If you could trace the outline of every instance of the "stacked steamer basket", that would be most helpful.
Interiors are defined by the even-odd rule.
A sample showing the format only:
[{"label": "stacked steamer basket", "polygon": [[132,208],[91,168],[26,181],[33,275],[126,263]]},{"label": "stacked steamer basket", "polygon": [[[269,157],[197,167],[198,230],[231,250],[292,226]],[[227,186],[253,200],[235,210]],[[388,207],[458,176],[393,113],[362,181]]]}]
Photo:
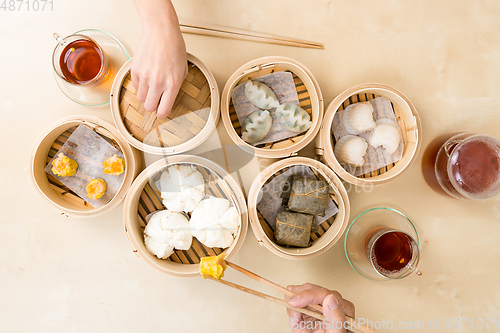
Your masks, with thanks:
[{"label": "stacked steamer basket", "polygon": [[[248,219],[244,196],[240,187],[227,172],[215,163],[205,158],[187,155],[176,155],[153,163],[139,175],[132,185],[124,203],[124,216],[126,233],[135,252],[154,268],[171,275],[183,277],[192,277],[199,276],[199,263],[201,257],[217,255],[223,252],[227,253],[228,260],[236,253],[243,243],[247,230]],[[203,176],[205,183],[205,194],[209,196],[227,199],[238,211],[240,218],[240,225],[235,235],[232,243],[227,249],[207,247],[194,237],[189,250],[177,250],[167,259],[159,259],[148,251],[144,242],[144,230],[148,220],[147,216],[157,211],[165,209],[162,202],[161,194],[156,185],[161,173],[169,167],[179,165],[190,165],[195,167]]]},{"label": "stacked steamer basket", "polygon": [[[322,124],[323,112],[323,102],[320,88],[312,73],[300,63],[292,59],[281,57],[265,57],[249,62],[237,70],[229,79],[223,91],[221,105],[221,112],[224,125],[232,140],[235,144],[259,157],[272,158],[280,158],[294,156],[315,138]],[[289,259],[302,259],[309,258],[324,252],[339,240],[346,228],[349,217],[349,201],[346,190],[339,179],[328,167],[313,159],[300,157],[292,157],[276,162],[264,170],[255,178],[248,195],[249,218],[254,233],[259,243],[277,255]],[[262,188],[277,176],[286,171],[293,166],[303,166],[311,169],[314,175],[328,182],[330,189],[330,197],[338,207],[338,213],[320,224],[317,229],[311,235],[311,245],[304,248],[297,248],[278,245],[273,235],[272,227],[257,208],[262,196]],[[305,132],[284,140],[255,146],[249,144],[241,138],[241,126],[233,104],[232,95],[233,91],[238,85],[265,75],[279,72],[287,72],[292,74],[295,87],[300,105],[311,117],[311,127]]]},{"label": "stacked steamer basket", "polygon": [[[300,150],[313,140],[320,128],[323,115],[323,102],[321,92],[318,84],[310,71],[297,61],[283,57],[264,57],[250,62],[242,66],[231,76],[226,84],[222,94],[221,107],[222,118],[224,126],[233,142],[260,157],[275,158],[294,156]],[[279,72],[288,72],[292,74],[300,105],[311,117],[312,125],[306,132],[299,135],[276,142],[253,146],[244,141],[241,137],[241,125],[238,119],[232,100],[232,93],[235,87],[250,80],[269,74]]]},{"label": "stacked steamer basket", "polygon": [[[80,115],[64,118],[50,126],[40,137],[34,147],[31,157],[31,164],[30,164],[32,179],[36,187],[49,204],[64,216],[81,217],[94,217],[109,211],[118,205],[124,198],[134,178],[138,174],[141,160],[137,151],[130,146],[113,126],[99,118],[86,115]],[[55,155],[65,143],[76,128],[81,125],[87,126],[117,149],[123,153],[125,164],[125,174],[121,186],[116,194],[108,203],[101,207],[95,208],[64,185],[56,178],[43,171]]]},{"label": "stacked steamer basket", "polygon": [[[402,175],[411,165],[416,159],[421,143],[421,125],[419,117],[415,108],[411,102],[400,92],[393,88],[385,85],[373,83],[374,84],[362,84],[348,89],[336,97],[330,104],[327,109],[321,129],[316,141],[316,153],[324,158],[324,160],[335,172],[341,178],[352,184],[359,186],[374,186],[388,183]],[[401,134],[404,145],[402,157],[399,161],[387,161],[388,165],[384,167],[359,176],[355,176],[343,167],[334,154],[334,149],[336,142],[332,132],[332,125],[337,112],[346,108],[350,105],[359,102],[369,101],[378,97],[384,97],[390,101],[395,118],[401,130]]]},{"label": "stacked steamer basket", "polygon": [[195,148],[204,142],[212,133],[215,129],[219,118],[219,91],[214,77],[206,65],[197,58],[188,53],[188,73],[173,104],[172,111],[166,119],[156,119],[156,113],[145,110],[143,104],[136,98],[136,91],[132,83],[130,70],[132,59],[125,63],[117,74],[111,90],[111,106],[113,119],[118,129],[125,139],[133,146],[147,153],[162,155],[168,155],[182,153]]}]

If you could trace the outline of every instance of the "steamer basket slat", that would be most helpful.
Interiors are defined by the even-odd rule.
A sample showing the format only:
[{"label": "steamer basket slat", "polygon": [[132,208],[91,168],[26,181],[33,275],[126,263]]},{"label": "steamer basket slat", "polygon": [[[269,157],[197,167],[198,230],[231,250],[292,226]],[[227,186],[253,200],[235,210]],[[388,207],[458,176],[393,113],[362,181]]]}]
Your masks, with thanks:
[{"label": "steamer basket slat", "polygon": [[[352,184],[360,186],[373,186],[387,183],[399,177],[403,172],[409,168],[416,158],[421,144],[421,124],[416,110],[412,103],[401,93],[395,89],[385,85],[375,84],[362,84],[351,88],[338,95],[330,104],[325,114],[323,125],[316,141],[316,151],[318,155],[322,155],[326,163],[343,179]],[[348,172],[337,160],[334,154],[334,149],[336,142],[332,132],[332,123],[337,111],[343,110],[348,106],[355,103],[371,100],[382,96],[387,98],[391,103],[398,124],[400,128],[404,145],[403,155],[401,161],[387,160],[383,160],[389,165],[357,177]]]},{"label": "steamer basket slat", "polygon": [[[244,65],[235,72],[229,79],[222,94],[221,111],[224,126],[233,142],[241,147],[254,151],[256,155],[261,157],[276,158],[292,156],[314,139],[320,128],[323,116],[323,102],[320,88],[311,72],[310,72],[301,64],[291,59],[282,57],[266,57],[255,60]],[[299,100],[300,106],[311,116],[312,126],[304,133],[299,134],[294,137],[275,142],[253,146],[242,140],[241,135],[241,126],[232,102],[231,96],[234,88],[241,83],[275,72],[288,72],[292,73],[295,87]]]}]

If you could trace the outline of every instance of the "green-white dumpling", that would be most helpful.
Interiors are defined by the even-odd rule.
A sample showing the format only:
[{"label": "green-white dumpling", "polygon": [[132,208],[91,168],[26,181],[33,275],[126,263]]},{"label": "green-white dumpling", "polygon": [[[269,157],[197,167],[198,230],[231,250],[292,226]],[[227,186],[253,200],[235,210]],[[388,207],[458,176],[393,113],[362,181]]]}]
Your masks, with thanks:
[{"label": "green-white dumpling", "polygon": [[272,118],[269,111],[258,110],[250,114],[244,121],[242,125],[242,139],[246,142],[250,143],[254,143],[259,141],[263,139],[269,132],[271,128],[272,124]]},{"label": "green-white dumpling", "polygon": [[309,114],[298,105],[294,103],[283,103],[277,107],[275,113],[276,117],[281,125],[285,128],[290,131],[299,133],[305,131],[311,127],[311,119]]},{"label": "green-white dumpling", "polygon": [[278,99],[273,91],[265,84],[258,81],[249,81],[245,84],[244,91],[246,96],[249,101],[256,106],[261,109],[265,109],[266,110],[270,109],[275,108],[279,105]]}]

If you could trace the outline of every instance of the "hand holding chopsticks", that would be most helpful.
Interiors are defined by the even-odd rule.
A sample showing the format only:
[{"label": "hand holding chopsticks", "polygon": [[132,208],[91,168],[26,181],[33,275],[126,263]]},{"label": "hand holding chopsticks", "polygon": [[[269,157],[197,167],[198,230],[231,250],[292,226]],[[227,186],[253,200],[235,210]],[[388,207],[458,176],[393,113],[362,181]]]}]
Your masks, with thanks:
[{"label": "hand holding chopsticks", "polygon": [[[304,308],[295,308],[285,301],[263,293],[245,287],[228,281],[217,279],[203,274],[204,277],[242,291],[284,306],[288,308],[323,321],[325,320],[325,316],[323,315],[322,306],[317,304],[311,305]],[[228,261],[224,261],[228,266],[235,269],[244,274],[290,297],[295,297],[297,294],[292,291],[287,289],[272,282],[235,264]],[[353,318],[346,317],[345,321],[349,330],[356,333],[371,333],[376,331],[358,323]]]}]

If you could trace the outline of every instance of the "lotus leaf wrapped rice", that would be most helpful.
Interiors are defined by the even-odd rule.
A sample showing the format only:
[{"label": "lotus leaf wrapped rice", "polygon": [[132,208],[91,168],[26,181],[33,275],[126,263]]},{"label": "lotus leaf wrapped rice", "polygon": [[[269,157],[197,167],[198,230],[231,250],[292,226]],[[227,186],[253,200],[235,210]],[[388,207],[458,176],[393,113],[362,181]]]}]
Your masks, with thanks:
[{"label": "lotus leaf wrapped rice", "polygon": [[274,237],[277,244],[287,246],[304,247],[308,247],[310,243],[311,225],[312,227],[313,216],[308,214],[295,213],[295,212],[280,211],[277,213],[276,226],[274,233]]},{"label": "lotus leaf wrapped rice", "polygon": [[324,216],[329,196],[330,189],[329,185],[326,181],[322,180],[311,179],[303,177],[295,177],[294,176],[287,208],[291,211],[315,215]]}]

